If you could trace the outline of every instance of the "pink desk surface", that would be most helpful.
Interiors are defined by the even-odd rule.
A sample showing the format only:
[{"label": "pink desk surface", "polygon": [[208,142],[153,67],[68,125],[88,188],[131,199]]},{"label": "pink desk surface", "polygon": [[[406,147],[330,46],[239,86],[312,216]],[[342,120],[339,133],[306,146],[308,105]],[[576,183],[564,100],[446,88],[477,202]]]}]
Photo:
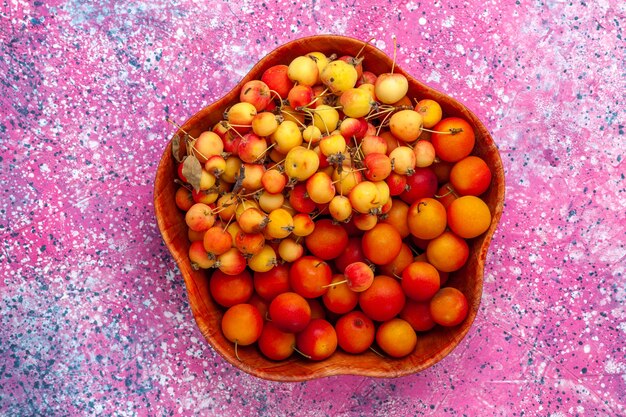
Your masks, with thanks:
[{"label": "pink desk surface", "polygon": [[[626,164],[626,100],[626,4],[618,0],[576,1],[342,1],[117,1],[109,2],[16,0],[0,5],[0,415],[231,416],[536,416],[626,416]],[[505,211],[487,260],[483,301],[473,329],[452,354],[421,374],[391,380],[356,377],[335,377],[303,383],[280,384],[257,379],[234,369],[209,347],[194,324],[182,279],[163,244],[153,215],[152,184],[158,161],[173,130],[165,121],[167,115],[181,122],[228,91],[259,58],[287,40],[325,32],[368,39],[391,56],[394,34],[398,40],[398,64],[431,86],[451,94],[471,108],[487,124],[501,151],[507,179]]]}]

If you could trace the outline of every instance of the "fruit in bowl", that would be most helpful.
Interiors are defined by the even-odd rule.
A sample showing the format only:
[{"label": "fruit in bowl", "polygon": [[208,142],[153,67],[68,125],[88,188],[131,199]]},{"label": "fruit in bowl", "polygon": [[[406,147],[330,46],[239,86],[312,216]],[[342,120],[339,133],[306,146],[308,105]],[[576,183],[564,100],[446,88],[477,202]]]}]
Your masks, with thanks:
[{"label": "fruit in bowl", "polygon": [[396,65],[394,60],[366,42],[339,36],[314,36],[287,43],[262,58],[233,90],[183,123],[168,145],[158,167],[155,185],[155,210],[160,231],[185,280],[194,317],[205,338],[229,363],[255,376],[271,380],[298,381],[339,374],[395,377],[416,373],[433,365],[454,349],[470,329],[480,303],[484,261],[504,205],[504,175],[498,150],[484,125],[461,103],[420,83]]}]

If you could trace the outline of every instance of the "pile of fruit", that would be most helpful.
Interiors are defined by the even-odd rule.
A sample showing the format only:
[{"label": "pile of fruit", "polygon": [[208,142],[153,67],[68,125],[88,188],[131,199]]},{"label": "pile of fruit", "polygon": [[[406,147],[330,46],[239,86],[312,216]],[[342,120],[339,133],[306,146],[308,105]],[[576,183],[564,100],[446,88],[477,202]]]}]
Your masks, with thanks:
[{"label": "pile of fruit", "polygon": [[491,184],[491,172],[484,160],[471,154],[475,144],[474,127],[462,118],[445,115],[436,100],[408,96],[408,78],[397,72],[375,74],[366,70],[361,56],[341,56],[312,52],[266,70],[260,79],[244,83],[237,103],[233,103],[211,130],[193,137],[187,133],[172,140],[178,166],[176,205],[184,211],[190,241],[189,258],[194,268],[207,269],[211,297],[224,311],[220,329],[235,348],[256,343],[261,354],[272,360],[284,360],[296,352],[312,360],[325,360],[339,348],[354,355],[371,349],[389,357],[403,357],[414,352],[419,334],[438,326],[457,326],[468,316],[468,300],[460,290],[445,286],[449,273],[459,270],[471,255],[467,241],[485,233],[491,224],[491,212],[481,197]]}]

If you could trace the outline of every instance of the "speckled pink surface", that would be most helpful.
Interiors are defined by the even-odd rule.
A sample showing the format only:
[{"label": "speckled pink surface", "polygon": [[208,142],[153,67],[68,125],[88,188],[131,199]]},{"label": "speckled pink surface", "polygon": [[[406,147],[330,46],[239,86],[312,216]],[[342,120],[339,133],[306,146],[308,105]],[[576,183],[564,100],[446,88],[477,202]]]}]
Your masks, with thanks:
[{"label": "speckled pink surface", "polygon": [[[111,2],[15,0],[0,7],[0,415],[49,415],[366,416],[454,415],[459,416],[626,416],[626,135],[625,3],[618,0],[574,1],[346,1],[167,1]],[[152,189],[157,163],[173,131],[164,118],[185,119],[229,90],[259,58],[287,40],[318,33],[343,34],[367,40],[392,55],[393,35],[398,37],[398,64],[434,88],[449,93],[472,109],[491,131],[501,151],[507,178],[505,211],[487,260],[482,304],[472,330],[453,353],[421,374],[391,380],[356,377],[335,377],[303,383],[283,384],[256,379],[231,367],[208,346],[194,323],[182,278],[161,239],[153,214]]]}]

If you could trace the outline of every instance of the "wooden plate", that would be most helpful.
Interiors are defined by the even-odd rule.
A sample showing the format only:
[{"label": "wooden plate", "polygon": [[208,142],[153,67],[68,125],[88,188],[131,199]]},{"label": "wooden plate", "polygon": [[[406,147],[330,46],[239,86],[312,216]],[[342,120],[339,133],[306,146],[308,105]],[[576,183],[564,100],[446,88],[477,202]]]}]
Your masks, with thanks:
[{"label": "wooden plate", "polygon": [[[450,275],[447,285],[458,288],[467,296],[470,307],[469,315],[461,325],[451,328],[438,327],[427,333],[418,335],[418,344],[412,355],[401,359],[382,358],[373,352],[357,355],[346,354],[339,349],[328,360],[313,362],[294,354],[288,361],[276,362],[267,359],[254,347],[238,348],[240,360],[235,357],[233,345],[221,334],[220,325],[222,311],[210,298],[208,282],[210,272],[192,269],[188,256],[189,241],[183,213],[177,208],[174,198],[177,187],[174,181],[177,176],[171,141],[165,149],[156,174],[154,193],[154,200],[157,222],[165,242],[176,262],[185,281],[192,311],[200,330],[212,347],[232,365],[248,373],[264,379],[279,381],[301,381],[334,375],[348,374],[378,377],[398,377],[419,372],[435,364],[451,352],[465,336],[473,323],[481,301],[484,263],[491,239],[502,213],[505,185],[503,166],[496,146],[488,131],[478,118],[463,105],[450,97],[423,84],[396,66],[394,71],[404,74],[409,80],[409,97],[434,99],[441,104],[445,116],[462,116],[475,127],[476,144],[473,153],[486,161],[493,174],[491,186],[483,196],[492,213],[492,223],[487,232],[470,241],[470,259],[462,269]],[[259,78],[267,68],[279,64],[287,64],[296,57],[314,51],[332,54],[356,55],[364,45],[363,41],[341,36],[313,36],[290,42],[279,47],[258,62],[233,90],[218,101],[197,112],[181,127],[195,137],[221,120],[225,109],[238,100],[240,88],[246,81]],[[378,74],[391,71],[392,61],[385,53],[368,44],[362,53],[365,69]]]}]

